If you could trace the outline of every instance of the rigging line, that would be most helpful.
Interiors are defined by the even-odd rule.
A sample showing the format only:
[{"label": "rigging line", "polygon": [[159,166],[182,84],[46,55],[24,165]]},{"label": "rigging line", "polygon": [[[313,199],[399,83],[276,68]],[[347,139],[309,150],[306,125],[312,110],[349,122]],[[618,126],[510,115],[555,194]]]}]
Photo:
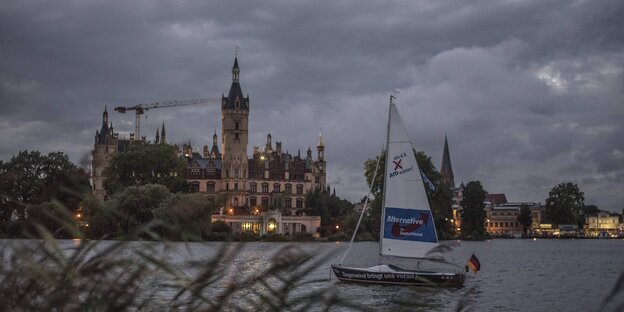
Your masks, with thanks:
[{"label": "rigging line", "polygon": [[[341,259],[339,263],[341,265],[349,252],[352,246],[362,219],[365,212],[366,211],[369,200],[369,198],[372,192],[377,175],[379,166],[381,160],[380,156],[377,161],[373,177],[371,184],[371,186],[365,200],[364,206],[359,217],[358,222],[355,229],[353,233],[347,249]],[[383,148],[383,144],[382,147],[381,151],[383,152]]]}]

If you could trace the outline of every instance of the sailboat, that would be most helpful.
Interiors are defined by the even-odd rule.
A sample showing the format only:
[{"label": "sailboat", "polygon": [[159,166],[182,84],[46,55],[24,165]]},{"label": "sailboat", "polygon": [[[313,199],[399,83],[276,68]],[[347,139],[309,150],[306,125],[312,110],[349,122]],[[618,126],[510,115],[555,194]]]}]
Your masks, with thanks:
[{"label": "sailboat", "polygon": [[[421,174],[417,164],[412,145],[391,95],[388,122],[385,159],[385,170],[382,213],[380,233],[380,256],[387,257],[411,258],[417,261],[435,261],[447,263],[440,257],[432,257],[431,252],[439,248],[437,235],[433,216],[427,199]],[[339,264],[331,266],[333,273],[340,281],[351,282],[383,284],[442,286],[462,286],[466,275],[457,267],[453,270],[420,270],[404,269],[392,264],[381,264],[366,268],[351,267],[341,266],[347,252]],[[350,242],[352,243],[355,236],[355,232]]]}]

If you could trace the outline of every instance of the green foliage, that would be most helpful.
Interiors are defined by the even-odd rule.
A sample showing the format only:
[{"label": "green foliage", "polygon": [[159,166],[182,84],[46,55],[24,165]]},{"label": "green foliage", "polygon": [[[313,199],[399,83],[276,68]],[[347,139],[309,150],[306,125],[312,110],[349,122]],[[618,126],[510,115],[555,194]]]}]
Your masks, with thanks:
[{"label": "green foliage", "polygon": [[462,206],[463,210],[461,216],[461,227],[462,237],[465,239],[481,240],[485,235],[485,218],[486,216],[484,202],[486,193],[479,181],[469,181],[466,185],[463,191]]},{"label": "green foliage", "polygon": [[230,227],[226,222],[219,220],[216,221],[212,223],[211,231],[214,233],[231,233],[231,231],[232,231]]},{"label": "green foliage", "polygon": [[7,222],[11,214],[15,214],[22,220],[26,218],[25,209],[28,204],[40,204],[54,200],[58,200],[63,205],[71,211],[76,211],[84,193],[90,189],[88,174],[71,163],[66,155],[60,152],[49,153],[46,157],[37,151],[20,151],[17,156],[13,156],[9,162],[0,162],[0,222]]},{"label": "green foliage", "polygon": [[27,213],[29,222],[25,223],[29,226],[24,228],[25,232],[28,237],[37,237],[38,231],[33,225],[41,226],[48,230],[57,238],[71,238],[80,237],[77,231],[67,231],[67,229],[73,229],[77,228],[78,224],[73,214],[58,201],[46,202],[36,205],[32,205],[27,208]]},{"label": "green foliage", "polygon": [[[6,259],[0,267],[0,300],[3,310],[13,311],[245,311],[251,308],[261,311],[289,311],[363,309],[338,297],[332,286],[326,283],[326,277],[311,277],[310,272],[327,263],[328,255],[319,256],[293,245],[284,245],[271,256],[251,261],[253,270],[248,270],[249,262],[238,268],[235,264],[245,245],[237,244],[225,244],[213,255],[200,261],[168,262],[162,251],[171,252],[171,246],[165,243],[138,243],[123,241],[58,241],[43,227],[33,225],[43,239],[16,242],[11,240],[5,241],[0,248],[0,254]],[[149,225],[137,232],[137,236],[150,236],[156,229]],[[223,272],[236,272],[236,278]]]},{"label": "green foliage", "polygon": [[154,219],[153,211],[168,203],[172,195],[165,186],[156,184],[149,184],[145,185],[128,187],[121,192],[112,197],[111,205],[124,216],[123,221],[121,225],[123,230],[127,233],[138,226],[146,224]]},{"label": "green foliage", "polygon": [[[354,211],[348,215],[344,218],[343,225],[343,229],[345,236],[346,240],[350,240],[353,233],[356,228],[357,223],[360,216],[360,212]],[[369,216],[365,213],[363,217],[360,225],[357,231],[355,241],[370,241],[375,240],[371,233],[370,224],[368,220]]]},{"label": "green foliage", "polygon": [[[83,197],[90,189],[88,174],[82,169],[77,168],[68,158],[65,154],[58,152],[51,153],[44,155],[37,151],[21,151],[8,162],[0,162],[0,235],[4,232],[6,236],[14,237],[21,236],[26,228],[22,223],[30,216],[37,218],[47,226],[52,226],[51,231],[56,232],[59,228],[59,224],[54,224],[46,215],[72,214],[79,209],[79,205]],[[63,207],[62,211],[55,207]],[[12,216],[18,220],[11,220]]]},{"label": "green foliage", "polygon": [[161,225],[159,231],[162,236],[168,239],[179,241],[197,241],[205,239],[210,231],[211,227],[211,216],[213,207],[208,202],[203,195],[197,193],[189,194],[174,194],[168,199],[168,203],[161,204],[159,208],[153,210],[155,219],[160,221]]},{"label": "green foliage", "polygon": [[567,183],[562,183],[556,186],[549,192],[549,196],[546,200],[546,214],[547,218],[551,223],[558,224],[576,224],[582,220],[584,224],[583,216],[584,200],[584,193],[580,191],[577,185],[569,182]]},{"label": "green foliage", "polygon": [[528,232],[528,229],[531,227],[532,223],[531,211],[529,207],[525,204],[520,205],[520,212],[518,216],[518,221],[523,227],[523,235],[526,236]]},{"label": "green foliage", "polygon": [[[419,152],[413,151],[419,168],[425,174],[435,187],[435,191],[431,191],[426,185],[423,185],[431,209],[433,214],[439,239],[451,239],[454,235],[454,225],[449,221],[452,217],[452,191],[449,186],[442,182],[441,175],[437,170],[433,164],[430,157],[423,152]],[[369,227],[374,238],[379,236],[383,188],[385,173],[385,150],[381,154],[373,159],[366,160],[364,164],[365,168],[365,178],[373,196],[370,207]],[[373,181],[377,164],[379,160],[379,166],[375,180]]]},{"label": "green foliage", "polygon": [[121,227],[121,224],[124,217],[116,208],[116,202],[112,201],[103,202],[91,195],[92,196],[87,196],[83,202],[83,212],[85,216],[86,224],[84,230],[87,237],[93,239],[107,239],[119,237],[123,234]]},{"label": "green foliage", "polygon": [[320,232],[322,236],[327,236],[337,231],[336,226],[342,227],[344,217],[353,211],[353,204],[339,197],[334,194],[330,194],[329,191],[316,189],[314,192],[307,193],[305,200],[306,212],[310,215],[317,215],[321,217],[321,223]]},{"label": "green foliage", "polygon": [[126,152],[116,155],[110,162],[103,174],[107,177],[105,183],[105,187],[110,195],[121,191],[127,187],[151,184],[159,184],[164,185],[172,192],[189,192],[189,186],[185,179],[186,175],[186,162],[178,157],[171,146],[164,144],[151,144],[144,142],[134,142]]},{"label": "green foliage", "polygon": [[593,205],[587,205],[583,207],[583,216],[587,216],[596,214],[600,211],[597,206]]}]

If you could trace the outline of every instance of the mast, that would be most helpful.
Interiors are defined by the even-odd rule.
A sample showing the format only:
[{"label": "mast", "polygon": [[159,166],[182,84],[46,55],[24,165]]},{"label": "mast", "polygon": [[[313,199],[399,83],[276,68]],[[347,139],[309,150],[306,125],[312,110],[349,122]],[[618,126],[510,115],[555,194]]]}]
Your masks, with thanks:
[{"label": "mast", "polygon": [[382,206],[381,208],[382,212],[380,222],[380,232],[379,254],[382,255],[382,242],[384,234],[385,206],[386,188],[387,180],[387,176],[388,172],[386,172],[386,168],[388,163],[388,153],[390,133],[390,129],[392,108],[394,96],[390,95],[388,115],[387,133],[385,149],[384,162],[384,170],[382,198]]}]

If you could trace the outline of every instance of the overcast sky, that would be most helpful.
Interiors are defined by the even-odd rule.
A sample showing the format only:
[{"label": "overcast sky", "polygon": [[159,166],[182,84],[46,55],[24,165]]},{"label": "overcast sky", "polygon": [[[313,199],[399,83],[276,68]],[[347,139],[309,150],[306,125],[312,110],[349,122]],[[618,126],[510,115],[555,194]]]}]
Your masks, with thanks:
[{"label": "overcast sky", "polygon": [[[263,146],[268,132],[292,154],[315,147],[322,130],[328,164],[328,181],[339,195],[355,202],[368,192],[363,177],[363,162],[379,153],[385,138],[388,98],[393,90],[399,90],[397,105],[416,149],[424,151],[440,168],[444,138],[447,133],[456,182],[479,180],[489,193],[505,193],[510,201],[544,202],[550,189],[561,182],[575,182],[585,194],[586,203],[621,213],[624,203],[624,1],[566,1],[290,1],[75,1],[0,1],[0,159],[7,161],[20,150],[63,151],[78,165],[86,164],[106,105],[115,128],[122,136],[134,131],[134,115],[114,113],[111,108],[155,101],[218,97],[229,90],[235,47],[238,47],[242,91],[250,96],[250,154],[254,145]],[[217,104],[151,110],[142,118],[141,131],[151,139],[162,122],[166,123],[168,140],[177,143],[190,141],[196,149],[211,143],[215,129],[220,136],[220,111]]]}]

